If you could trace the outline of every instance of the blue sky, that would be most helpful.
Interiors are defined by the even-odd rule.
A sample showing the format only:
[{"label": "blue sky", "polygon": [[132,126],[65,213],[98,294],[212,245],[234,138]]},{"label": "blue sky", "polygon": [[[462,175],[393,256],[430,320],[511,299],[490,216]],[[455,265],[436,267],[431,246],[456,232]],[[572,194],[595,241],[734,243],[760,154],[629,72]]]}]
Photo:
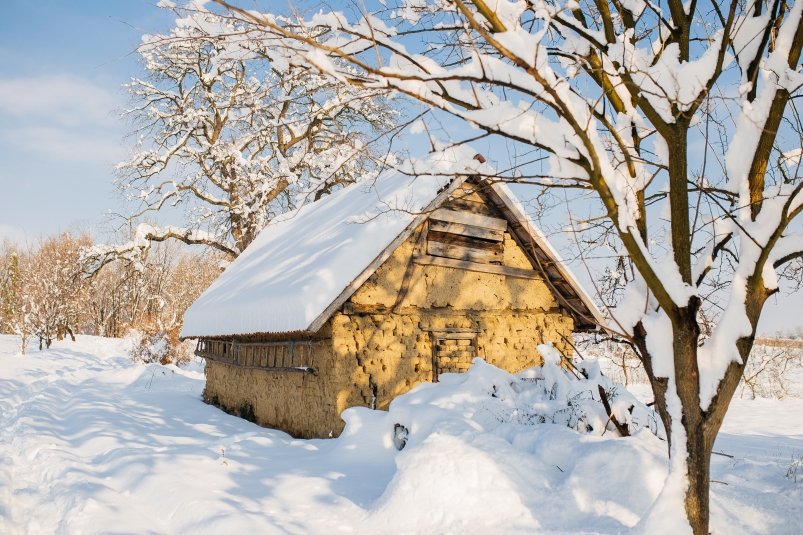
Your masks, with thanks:
[{"label": "blue sky", "polygon": [[[116,221],[107,214],[125,212],[124,206],[114,188],[114,165],[126,156],[131,143],[125,139],[126,124],[118,117],[127,100],[122,84],[140,72],[135,50],[143,34],[165,31],[170,27],[172,13],[155,7],[156,0],[4,0],[0,27],[0,171],[0,241],[6,238],[19,241],[71,229],[91,231],[98,239],[109,238]],[[766,332],[803,325],[803,296],[802,292],[792,296],[784,295],[771,298],[761,330]],[[582,269],[577,265],[574,269],[583,278]]]},{"label": "blue sky", "polygon": [[0,27],[0,64],[3,73],[0,84],[0,237],[19,239],[24,235],[31,239],[66,229],[84,229],[98,232],[108,219],[104,214],[110,210],[119,211],[122,207],[113,185],[113,165],[126,156],[125,125],[117,115],[127,101],[121,85],[139,69],[134,51],[143,33],[169,28],[170,14],[154,7],[155,0],[76,0],[4,0]]}]

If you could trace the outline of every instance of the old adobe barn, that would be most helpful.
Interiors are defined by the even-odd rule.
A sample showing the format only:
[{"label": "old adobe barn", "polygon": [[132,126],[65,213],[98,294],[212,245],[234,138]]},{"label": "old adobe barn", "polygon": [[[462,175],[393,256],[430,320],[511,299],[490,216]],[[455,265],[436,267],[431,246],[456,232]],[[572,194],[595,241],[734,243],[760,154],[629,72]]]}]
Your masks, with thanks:
[{"label": "old adobe barn", "polygon": [[411,177],[395,173],[384,175],[370,185],[353,185],[273,221],[186,313],[182,338],[198,338],[197,354],[207,358],[205,400],[222,408],[299,437],[337,436],[344,427],[339,413],[351,406],[387,407],[394,397],[425,381],[437,381],[440,373],[465,371],[477,356],[512,373],[541,363],[535,346],[548,340],[563,350],[572,331],[593,329],[599,312],[527,217],[506,186],[441,175]]}]

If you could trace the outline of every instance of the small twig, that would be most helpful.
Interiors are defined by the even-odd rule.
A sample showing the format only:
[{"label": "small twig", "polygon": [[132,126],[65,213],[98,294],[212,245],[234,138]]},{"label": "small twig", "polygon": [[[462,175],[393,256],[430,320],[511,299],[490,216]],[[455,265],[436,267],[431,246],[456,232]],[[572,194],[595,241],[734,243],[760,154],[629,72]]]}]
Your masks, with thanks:
[{"label": "small twig", "polygon": [[718,455],[730,458],[734,458],[734,456],[729,454],[724,453],[722,452],[712,451],[712,454]]},{"label": "small twig", "polygon": [[722,481],[716,480],[710,480],[711,483],[717,483],[725,485],[730,485],[727,483]]}]

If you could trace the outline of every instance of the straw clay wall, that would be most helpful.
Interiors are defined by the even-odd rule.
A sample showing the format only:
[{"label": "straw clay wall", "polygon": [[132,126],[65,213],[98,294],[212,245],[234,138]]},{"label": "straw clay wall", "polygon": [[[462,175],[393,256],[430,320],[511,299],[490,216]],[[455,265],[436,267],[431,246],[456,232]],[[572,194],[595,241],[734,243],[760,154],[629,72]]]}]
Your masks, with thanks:
[{"label": "straw clay wall", "polygon": [[264,426],[280,429],[294,436],[306,438],[336,436],[343,429],[336,401],[340,387],[330,379],[339,373],[333,368],[337,364],[332,357],[331,342],[330,337],[316,346],[307,364],[316,369],[317,374],[292,371],[276,371],[237,367],[207,359],[205,371],[206,379],[204,400],[228,412],[245,418]]}]

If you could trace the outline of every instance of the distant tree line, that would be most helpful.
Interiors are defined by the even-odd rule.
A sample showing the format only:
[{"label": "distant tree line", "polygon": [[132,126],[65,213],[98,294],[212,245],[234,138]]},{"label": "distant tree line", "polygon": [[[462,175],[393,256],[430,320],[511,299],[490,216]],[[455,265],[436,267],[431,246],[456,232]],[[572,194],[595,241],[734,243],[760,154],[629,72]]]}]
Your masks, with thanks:
[{"label": "distant tree line", "polygon": [[[45,238],[34,245],[22,246],[6,242],[0,248],[0,332],[20,336],[22,353],[32,344],[37,344],[40,349],[49,348],[54,341],[81,334],[116,337],[135,336],[141,357],[151,360],[175,361],[187,357],[178,340],[183,313],[219,272],[218,259],[214,254],[185,251],[175,244],[165,243],[142,252],[142,256],[123,258],[106,264],[98,269],[92,258],[93,242],[88,234],[63,233]],[[158,354],[149,354],[148,347],[162,347]]]}]

